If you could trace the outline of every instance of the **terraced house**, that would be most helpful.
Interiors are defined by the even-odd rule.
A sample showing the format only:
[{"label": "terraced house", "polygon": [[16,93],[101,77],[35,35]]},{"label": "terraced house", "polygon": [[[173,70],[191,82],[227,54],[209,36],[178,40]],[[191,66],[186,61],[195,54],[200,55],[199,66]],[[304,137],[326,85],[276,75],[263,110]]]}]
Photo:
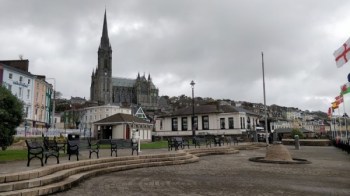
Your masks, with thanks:
[{"label": "terraced house", "polygon": [[34,130],[47,128],[46,127],[50,124],[52,116],[52,110],[51,106],[53,89],[52,85],[45,81],[45,76],[34,75],[28,72],[28,68],[29,60],[8,60],[6,61],[0,61],[0,84],[10,90],[12,94],[16,96],[19,100],[23,101],[24,105],[24,123],[19,127],[24,131],[25,127],[30,134]]}]

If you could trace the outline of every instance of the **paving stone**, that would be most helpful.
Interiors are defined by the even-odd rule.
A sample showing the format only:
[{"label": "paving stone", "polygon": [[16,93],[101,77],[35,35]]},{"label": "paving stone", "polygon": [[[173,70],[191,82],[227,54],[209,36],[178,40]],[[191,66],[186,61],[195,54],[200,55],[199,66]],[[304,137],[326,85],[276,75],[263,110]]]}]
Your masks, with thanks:
[{"label": "paving stone", "polygon": [[247,195],[342,195],[350,195],[350,183],[349,179],[350,173],[350,156],[338,149],[331,147],[303,147],[300,151],[292,150],[293,146],[289,149],[293,157],[306,159],[312,162],[312,164],[306,165],[280,165],[250,162],[248,158],[263,156],[267,153],[265,148],[254,150],[241,151],[237,154],[230,154],[206,156],[199,158],[199,162],[195,162],[191,164],[173,165],[158,167],[140,168],[138,169],[107,173],[104,175],[94,177],[82,182],[78,185],[67,191],[54,194],[59,196],[72,195],[97,195],[101,196],[108,195],[148,195],[152,196],[173,195]]}]

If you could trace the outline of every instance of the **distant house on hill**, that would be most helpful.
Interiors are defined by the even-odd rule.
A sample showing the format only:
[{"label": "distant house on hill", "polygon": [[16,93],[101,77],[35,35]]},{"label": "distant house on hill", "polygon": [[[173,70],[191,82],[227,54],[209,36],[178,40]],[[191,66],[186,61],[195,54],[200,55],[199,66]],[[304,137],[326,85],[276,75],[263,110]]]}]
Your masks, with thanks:
[{"label": "distant house on hill", "polygon": [[250,130],[255,130],[255,128],[258,124],[259,115],[253,112],[237,107],[229,105],[212,104],[208,105],[194,106],[194,117],[192,121],[192,107],[189,107],[178,110],[168,115],[164,115],[156,117],[155,132],[155,136],[188,136],[192,135],[192,130],[194,129],[196,135],[203,134],[214,134],[237,135]]}]

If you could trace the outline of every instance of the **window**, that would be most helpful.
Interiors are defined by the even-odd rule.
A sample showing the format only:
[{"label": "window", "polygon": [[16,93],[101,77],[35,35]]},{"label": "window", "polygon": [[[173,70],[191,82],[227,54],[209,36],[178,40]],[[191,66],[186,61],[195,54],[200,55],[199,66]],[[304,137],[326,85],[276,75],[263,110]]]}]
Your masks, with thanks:
[{"label": "window", "polygon": [[9,84],[8,86],[8,90],[11,91],[12,89],[12,85]]},{"label": "window", "polygon": [[220,118],[220,129],[225,129],[225,118]]},{"label": "window", "polygon": [[28,118],[28,114],[29,108],[27,106],[25,109],[25,114],[26,118]]},{"label": "window", "polygon": [[23,88],[19,87],[19,97],[22,97],[22,89]]},{"label": "window", "polygon": [[12,73],[9,73],[9,79],[12,79],[13,77]]},{"label": "window", "polygon": [[162,130],[163,126],[162,120],[160,120],[160,130]]},{"label": "window", "polygon": [[184,131],[188,130],[188,126],[187,117],[182,117],[182,130]]},{"label": "window", "polygon": [[19,79],[20,83],[22,83],[23,79],[23,77],[21,75]]},{"label": "window", "polygon": [[229,129],[234,129],[234,122],[233,117],[232,117],[228,118],[229,123],[228,121],[229,125]]},{"label": "window", "polygon": [[209,117],[207,116],[202,116],[202,124],[203,130],[209,130]]},{"label": "window", "polygon": [[172,131],[177,131],[178,129],[177,118],[172,118]]},{"label": "window", "polygon": [[245,118],[243,117],[240,118],[241,122],[241,129],[245,129]]},{"label": "window", "polygon": [[196,116],[192,118],[194,119],[193,120],[192,129],[197,130],[198,130],[198,117]]},{"label": "window", "polygon": [[29,85],[31,80],[29,78],[28,81],[28,85]]},{"label": "window", "polygon": [[27,99],[31,98],[30,97],[30,91],[31,90],[27,89]]}]

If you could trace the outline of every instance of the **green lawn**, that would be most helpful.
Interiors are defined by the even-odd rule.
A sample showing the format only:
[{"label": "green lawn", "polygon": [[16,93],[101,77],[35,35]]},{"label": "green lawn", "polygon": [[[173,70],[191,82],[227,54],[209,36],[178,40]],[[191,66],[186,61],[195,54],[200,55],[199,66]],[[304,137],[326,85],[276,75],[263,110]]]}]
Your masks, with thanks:
[{"label": "green lawn", "polygon": [[[8,161],[25,160],[27,159],[27,150],[25,149],[21,150],[9,150],[1,151],[0,149],[0,163],[3,163]],[[156,141],[158,142],[142,143],[141,145],[141,149],[154,149],[167,148],[167,141]],[[109,149],[110,147],[109,145],[105,144],[100,146],[101,149]]]},{"label": "green lawn", "polygon": [[27,150],[6,150],[4,151],[0,151],[0,163],[9,161],[22,160],[26,160],[27,158]]}]

